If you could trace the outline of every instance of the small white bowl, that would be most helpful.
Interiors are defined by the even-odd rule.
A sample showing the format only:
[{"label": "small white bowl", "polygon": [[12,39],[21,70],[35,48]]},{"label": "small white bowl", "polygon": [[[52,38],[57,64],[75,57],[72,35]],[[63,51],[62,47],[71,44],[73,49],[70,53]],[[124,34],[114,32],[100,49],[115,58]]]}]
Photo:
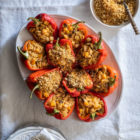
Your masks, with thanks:
[{"label": "small white bowl", "polygon": [[[129,24],[130,22],[129,21],[121,24],[119,25],[109,25],[102,22],[96,14],[94,10],[94,0],[90,0],[90,9],[93,16],[96,20],[98,22],[104,26],[111,28],[120,28],[125,26]],[[136,15],[138,11],[139,7],[139,0],[136,0],[136,6],[135,13],[133,17],[133,19]]]}]

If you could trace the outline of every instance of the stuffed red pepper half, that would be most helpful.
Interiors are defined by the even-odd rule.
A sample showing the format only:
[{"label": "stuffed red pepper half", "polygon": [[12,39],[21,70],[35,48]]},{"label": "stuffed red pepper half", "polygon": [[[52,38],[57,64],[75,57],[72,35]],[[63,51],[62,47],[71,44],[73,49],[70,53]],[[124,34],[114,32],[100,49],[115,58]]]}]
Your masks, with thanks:
[{"label": "stuffed red pepper half", "polygon": [[38,42],[45,44],[49,43],[53,43],[53,40],[56,38],[57,34],[57,25],[53,18],[48,15],[44,13],[42,13],[38,15],[35,18],[33,17],[28,18],[28,20],[33,20],[29,22],[27,26],[27,29],[33,36]]},{"label": "stuffed red pepper half", "polygon": [[102,36],[100,32],[99,34],[99,39],[95,36],[94,35],[90,35],[86,36],[84,40],[82,42],[80,49],[78,50],[77,57],[77,61],[80,66],[85,69],[90,69],[97,66],[103,62],[107,55],[106,48],[105,50],[105,45],[102,41]]},{"label": "stuffed red pepper half", "polygon": [[106,65],[101,65],[96,68],[92,70],[90,70],[90,75],[93,81],[93,86],[92,90],[93,92],[98,94],[102,96],[103,97],[107,96],[113,92],[117,86],[118,84],[118,74],[115,69],[111,67]]},{"label": "stuffed red pepper half", "polygon": [[55,93],[51,94],[45,102],[44,105],[46,109],[47,113],[48,114],[52,115],[58,119],[64,120],[68,118],[71,114],[72,113],[75,106],[75,99],[68,94],[66,90],[62,87],[58,88],[60,89],[57,89]]},{"label": "stuffed red pepper half", "polygon": [[87,34],[87,30],[86,26],[81,22],[83,21],[78,21],[78,22],[75,20],[71,19],[67,19],[63,21],[62,22],[60,26],[59,33],[59,37],[62,38],[66,39],[70,39],[72,42],[73,49],[75,49],[79,47],[81,42]]},{"label": "stuffed red pepper half", "polygon": [[65,71],[66,72],[71,71],[74,65],[75,61],[75,54],[74,54],[72,46],[71,41],[70,41],[66,39],[61,39],[60,42],[58,38],[57,41],[54,42],[54,44],[47,44],[46,47],[46,51],[48,56],[47,59],[48,57],[48,62],[49,64],[54,66],[56,67],[60,67],[63,72]]},{"label": "stuffed red pepper half", "polygon": [[29,87],[32,91],[30,97],[31,98],[32,98],[32,94],[35,93],[39,99],[43,100],[47,98],[48,98],[48,97],[51,93],[55,92],[55,90],[59,88],[62,78],[62,76],[58,68],[54,68],[56,69],[46,70],[48,69],[38,71],[31,74],[29,76],[27,80],[27,83]]},{"label": "stuffed red pepper half", "polygon": [[45,50],[43,46],[37,42],[33,40],[28,40],[28,42],[27,40],[22,48],[18,47],[17,47],[20,53],[23,57],[23,59],[21,60],[23,60],[25,65],[29,70],[34,71],[44,69],[48,67],[48,64],[46,55]]},{"label": "stuffed red pepper half", "polygon": [[72,97],[76,97],[80,95],[80,93],[82,94],[88,92],[88,90],[92,88],[93,87],[93,83],[91,78],[89,74],[84,70],[78,69],[74,69],[69,73],[67,74],[65,78],[64,78],[62,82],[64,86],[69,93]]},{"label": "stuffed red pepper half", "polygon": [[85,94],[82,94],[78,97],[76,99],[76,104],[77,114],[80,120],[88,122],[95,120],[97,120],[106,116],[107,112],[107,107],[105,102],[103,98],[98,95],[91,92],[89,92]]}]

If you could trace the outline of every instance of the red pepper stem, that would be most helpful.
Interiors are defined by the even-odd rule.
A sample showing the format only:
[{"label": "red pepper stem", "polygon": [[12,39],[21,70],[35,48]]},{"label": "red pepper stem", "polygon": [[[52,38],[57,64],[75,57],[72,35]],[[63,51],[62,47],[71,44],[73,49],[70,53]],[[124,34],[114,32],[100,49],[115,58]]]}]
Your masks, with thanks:
[{"label": "red pepper stem", "polygon": [[101,46],[102,40],[102,36],[101,32],[97,33],[99,34],[99,41],[98,42],[94,44],[96,50],[103,48]]},{"label": "red pepper stem", "polygon": [[39,19],[32,17],[30,17],[26,20],[31,20],[36,24],[37,24],[41,21]]},{"label": "red pepper stem", "polygon": [[56,42],[56,46],[59,46],[59,38],[57,38]]},{"label": "red pepper stem", "polygon": [[86,22],[84,21],[80,21],[76,22],[76,23],[71,26],[73,26],[77,27],[79,25],[77,24],[84,23]]},{"label": "red pepper stem", "polygon": [[97,33],[99,34],[99,40],[97,44],[99,47],[101,45],[102,39],[102,33],[101,32]]},{"label": "red pepper stem", "polygon": [[20,54],[26,58],[27,60],[29,56],[28,52],[24,52],[20,49],[19,45],[17,48]]},{"label": "red pepper stem", "polygon": [[71,25],[74,27],[74,31],[72,32],[76,32],[78,27],[78,24],[83,23],[85,23],[85,21],[79,21],[74,24]]},{"label": "red pepper stem", "polygon": [[92,113],[90,116],[91,119],[94,120],[96,115],[95,113]]},{"label": "red pepper stem", "polygon": [[30,99],[32,99],[32,96],[35,90],[39,88],[39,87],[38,83],[32,90],[30,95]]}]

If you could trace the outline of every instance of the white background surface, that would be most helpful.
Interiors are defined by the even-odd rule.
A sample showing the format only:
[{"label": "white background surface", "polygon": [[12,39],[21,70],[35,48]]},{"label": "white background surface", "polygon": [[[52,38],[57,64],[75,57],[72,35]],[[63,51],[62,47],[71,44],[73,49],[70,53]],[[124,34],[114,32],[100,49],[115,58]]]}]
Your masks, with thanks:
[{"label": "white background surface", "polygon": [[[119,30],[109,29],[102,26],[97,23],[92,17],[89,7],[89,1],[83,0],[76,0],[71,2],[71,0],[27,0],[0,0],[0,96],[0,136],[3,136],[0,139],[5,140],[9,134],[19,127],[26,124],[31,123],[38,123],[43,125],[50,124],[60,129],[69,140],[140,140],[140,36],[135,36],[132,29],[130,25],[127,26]],[[29,91],[22,79],[19,72],[17,65],[15,54],[15,40],[18,32],[21,27],[25,22],[28,17],[33,16],[41,12],[61,14],[65,14],[79,18],[82,20],[84,20],[98,31],[102,31],[104,37],[108,42],[116,57],[121,68],[124,80],[124,85],[123,96],[119,107],[115,113],[107,119],[100,122],[94,123],[82,123],[76,120],[56,121],[52,118],[45,115],[45,111],[42,105],[37,98],[34,97],[32,101],[29,98]],[[135,19],[140,29],[140,9]]]}]

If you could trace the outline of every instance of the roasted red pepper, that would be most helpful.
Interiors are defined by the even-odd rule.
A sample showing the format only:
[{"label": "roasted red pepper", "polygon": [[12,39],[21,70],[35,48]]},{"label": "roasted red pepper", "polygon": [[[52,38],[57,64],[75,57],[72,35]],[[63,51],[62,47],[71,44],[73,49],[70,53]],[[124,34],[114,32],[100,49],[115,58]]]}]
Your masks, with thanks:
[{"label": "roasted red pepper", "polygon": [[[53,90],[57,90],[55,89],[59,88],[61,82],[62,76],[59,70],[59,68],[55,68],[50,70],[47,69],[38,71],[31,74],[29,76],[27,79],[27,83],[28,87],[32,90],[30,97],[31,98],[32,98],[32,94],[35,93],[38,98],[42,100],[46,99],[46,97],[47,99],[49,95],[55,91]],[[54,91],[49,92],[51,91],[46,91],[46,90],[43,84],[46,84],[46,86],[49,84],[43,82],[47,80],[44,80],[45,77],[42,76],[45,76],[47,74],[52,74],[54,72],[56,72],[57,75],[53,74],[53,76],[50,77],[52,78],[48,78],[47,81],[49,80],[53,80],[53,81],[51,81],[49,82],[54,83],[57,85],[53,86],[55,85],[50,85],[55,87],[51,89]],[[55,81],[54,80],[55,79],[57,80],[57,82]],[[39,79],[40,78],[42,79]]]},{"label": "roasted red pepper", "polygon": [[35,39],[41,43],[46,44],[50,42],[54,42],[53,41],[57,36],[57,34],[58,30],[57,25],[53,18],[48,15],[46,13],[42,13],[38,15],[35,18],[31,17],[27,19],[30,20],[31,18],[32,22],[31,20],[27,25],[27,30],[29,30],[29,31],[33,36]]},{"label": "roasted red pepper", "polygon": [[107,51],[106,51],[104,42],[102,42],[102,36],[100,32],[99,34],[99,38],[94,35],[90,35],[86,36],[84,40],[82,41],[80,49],[78,50],[77,57],[78,62],[81,67],[85,69],[91,69],[98,66],[99,65],[104,61],[107,55]]},{"label": "roasted red pepper", "polygon": [[[48,68],[47,56],[46,56],[44,47],[40,44],[37,42],[33,40],[30,40],[26,41],[23,47],[22,46],[22,50],[20,47],[17,47],[17,48],[22,56],[23,56],[23,59],[22,59],[25,65],[29,70],[34,71],[41,70],[47,68]],[[35,54],[35,58],[34,56]]]},{"label": "roasted red pepper", "polygon": [[[88,122],[95,120],[97,120],[106,116],[107,112],[107,107],[105,102],[103,98],[100,96],[94,93],[90,92],[89,92],[85,94],[83,94],[80,96],[76,98],[76,106],[77,114],[80,120]],[[97,102],[99,103],[98,105],[101,104],[99,105],[101,106],[97,106]],[[87,100],[88,98],[88,102]]]},{"label": "roasted red pepper", "polygon": [[86,26],[83,24],[81,23],[85,23],[83,21],[79,21],[77,22],[76,20],[72,19],[67,19],[63,21],[62,22],[60,26],[59,33],[59,37],[61,38],[70,39],[72,42],[73,49],[75,49],[79,47],[81,42],[81,40],[83,40],[85,36],[86,36],[88,32]]},{"label": "roasted red pepper", "polygon": [[51,115],[58,119],[64,120],[68,118],[71,114],[72,113],[75,106],[75,99],[68,94],[67,93],[65,89],[60,87],[56,92],[50,95],[46,101],[45,100],[44,106],[47,112],[47,114]]},{"label": "roasted red pepper", "polygon": [[[111,94],[112,92],[113,94],[113,92],[118,85],[118,80],[119,76],[115,69],[107,65],[101,65],[99,66],[94,69],[90,71],[90,76],[92,77],[93,81],[93,85],[94,85],[92,89],[91,90],[95,93],[103,97],[105,97]],[[100,79],[98,78],[99,76],[100,78]]]},{"label": "roasted red pepper", "polygon": [[[87,82],[91,83],[87,86],[85,86],[82,90],[81,88],[69,87],[67,79],[68,79],[69,74],[70,74],[72,73],[67,74],[65,78],[63,80],[63,82],[62,80],[63,85],[72,97],[76,97],[80,95],[81,94],[87,93],[93,86],[93,83],[91,78],[89,74],[85,71],[85,72],[87,76],[86,80],[85,78],[81,79],[83,80],[81,81],[80,82],[84,81],[85,79],[85,81],[84,84],[88,79],[89,81]],[[77,77],[80,78],[81,78],[81,76]],[[80,83],[77,85],[79,86]],[[76,82],[78,81],[76,80],[75,80]],[[71,77],[70,79],[72,79]]]},{"label": "roasted red pepper", "polygon": [[56,42],[55,40],[53,44],[47,44],[46,47],[47,56],[48,62],[49,64],[55,67],[60,67],[62,71],[68,72],[69,71],[74,67],[75,61],[75,56],[72,46],[71,41],[66,39],[61,39],[59,42],[59,37]]}]

